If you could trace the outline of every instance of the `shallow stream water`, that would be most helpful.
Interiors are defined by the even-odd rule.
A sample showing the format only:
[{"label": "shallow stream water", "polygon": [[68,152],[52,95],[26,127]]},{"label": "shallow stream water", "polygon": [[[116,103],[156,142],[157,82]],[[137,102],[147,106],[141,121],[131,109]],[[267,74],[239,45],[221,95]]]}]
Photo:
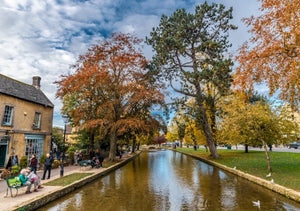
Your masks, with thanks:
[{"label": "shallow stream water", "polygon": [[[153,152],[144,152],[126,165],[112,173],[91,183],[60,199],[49,204],[40,210],[46,211],[80,211],[109,210],[113,211],[126,210],[134,211],[169,210],[173,211],[186,210],[210,210],[214,211],[223,210],[243,211],[252,210],[288,210],[293,211],[300,210],[300,204],[286,198],[282,196],[236,176],[180,153],[167,150]],[[260,201],[260,209],[253,204],[253,201]]]}]

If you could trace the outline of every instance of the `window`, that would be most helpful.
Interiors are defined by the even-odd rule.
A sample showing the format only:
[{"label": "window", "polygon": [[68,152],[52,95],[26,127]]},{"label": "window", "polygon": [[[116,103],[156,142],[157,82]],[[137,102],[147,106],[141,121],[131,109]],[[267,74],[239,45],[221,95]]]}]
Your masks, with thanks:
[{"label": "window", "polygon": [[36,129],[40,129],[41,114],[40,112],[36,112],[34,118],[33,128]]},{"label": "window", "polygon": [[35,154],[37,159],[40,160],[40,158],[43,153],[43,149],[44,139],[45,137],[41,135],[36,135],[26,134],[25,137],[26,146],[25,147],[25,155],[30,159],[32,154]]},{"label": "window", "polygon": [[13,107],[11,106],[5,106],[5,109],[3,119],[3,125],[6,126],[10,126],[12,125],[13,113]]}]

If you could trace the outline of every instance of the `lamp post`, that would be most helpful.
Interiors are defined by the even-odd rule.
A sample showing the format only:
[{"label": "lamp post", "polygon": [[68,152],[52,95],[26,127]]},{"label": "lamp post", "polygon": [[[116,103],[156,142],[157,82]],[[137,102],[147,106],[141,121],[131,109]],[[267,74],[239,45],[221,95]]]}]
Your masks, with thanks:
[{"label": "lamp post", "polygon": [[66,130],[66,126],[69,120],[69,118],[68,114],[64,114],[66,115],[62,115],[63,120],[65,124],[64,129],[63,145],[63,153],[61,166],[60,175],[62,178],[64,174],[64,166],[65,150],[65,140]]}]

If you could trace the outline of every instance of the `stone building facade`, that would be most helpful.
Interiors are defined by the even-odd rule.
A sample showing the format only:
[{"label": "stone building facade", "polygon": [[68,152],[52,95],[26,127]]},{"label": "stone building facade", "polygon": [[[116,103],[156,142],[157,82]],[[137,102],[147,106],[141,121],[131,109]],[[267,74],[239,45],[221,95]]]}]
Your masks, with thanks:
[{"label": "stone building facade", "polygon": [[52,129],[53,113],[54,106],[52,103],[40,89],[40,84],[41,78],[37,76],[33,77],[33,85],[26,84],[0,74],[0,168],[7,166],[10,156],[17,155],[19,159],[25,155],[29,157],[33,154],[36,154],[38,158],[43,154],[47,154],[50,150]]}]

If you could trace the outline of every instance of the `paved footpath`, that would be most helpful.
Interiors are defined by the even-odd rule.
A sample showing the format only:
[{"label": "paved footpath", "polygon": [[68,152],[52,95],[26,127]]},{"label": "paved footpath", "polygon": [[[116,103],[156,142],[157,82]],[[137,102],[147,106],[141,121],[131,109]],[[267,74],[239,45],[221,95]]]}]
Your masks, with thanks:
[{"label": "paved footpath", "polygon": [[[7,185],[5,180],[1,180],[0,183],[0,211],[7,211],[11,210],[18,205],[40,196],[45,195],[56,190],[60,188],[60,186],[44,186],[44,188],[40,189],[38,189],[38,192],[33,192],[34,186],[32,185],[31,189],[32,193],[28,194],[25,194],[26,188],[26,187],[19,189],[17,197],[11,198],[10,191],[8,192],[8,196],[6,197],[5,198],[6,194]],[[67,175],[76,172],[83,172],[81,173],[93,172],[96,170],[100,171],[98,170],[100,169],[81,170],[79,166],[68,166],[64,167],[64,175]],[[53,180],[60,177],[60,168],[56,168],[51,170],[51,175],[50,179],[42,180],[41,181],[43,187],[43,184]],[[41,170],[36,173],[42,178],[43,172],[43,170]],[[16,191],[17,190],[13,189],[13,193],[15,196]]]},{"label": "paved footpath", "polygon": [[[11,198],[10,194],[10,190],[8,196],[6,197],[5,198],[6,194],[7,185],[5,180],[0,180],[0,211],[10,211],[15,209],[21,205],[36,198],[44,196],[49,194],[61,188],[61,186],[44,186],[42,185],[46,183],[60,177],[60,168],[56,168],[51,170],[51,176],[49,180],[41,180],[42,186],[45,188],[39,189],[38,188],[38,192],[33,192],[29,194],[25,194],[26,189],[25,187],[20,189],[19,188],[19,192],[17,196],[13,198]],[[93,169],[90,167],[84,167],[80,168],[79,166],[67,166],[65,167],[64,168],[64,174],[65,176],[76,172],[83,173],[103,172],[107,168]],[[37,172],[38,176],[42,179],[43,171],[43,170]],[[132,156],[128,155],[124,155],[121,160],[125,160],[128,158]],[[17,193],[16,192],[14,188],[13,190],[13,194]],[[31,191],[33,191],[33,187],[32,185]]]},{"label": "paved footpath", "polygon": [[[42,184],[52,180],[59,177],[60,175],[60,168],[56,168],[51,170],[51,176],[49,180],[41,180]],[[80,171],[80,167],[78,166],[68,166],[64,167],[64,174],[69,174],[70,171]],[[7,184],[5,180],[0,180],[0,201],[1,199],[2,192],[6,192],[7,186]],[[41,178],[42,178],[43,174],[43,170],[39,170],[41,171],[37,171],[38,176]],[[23,190],[27,188],[23,188],[18,190],[22,193],[22,189]],[[47,171],[46,178],[47,178],[48,173]],[[32,185],[32,189],[33,191],[33,187]]]}]

